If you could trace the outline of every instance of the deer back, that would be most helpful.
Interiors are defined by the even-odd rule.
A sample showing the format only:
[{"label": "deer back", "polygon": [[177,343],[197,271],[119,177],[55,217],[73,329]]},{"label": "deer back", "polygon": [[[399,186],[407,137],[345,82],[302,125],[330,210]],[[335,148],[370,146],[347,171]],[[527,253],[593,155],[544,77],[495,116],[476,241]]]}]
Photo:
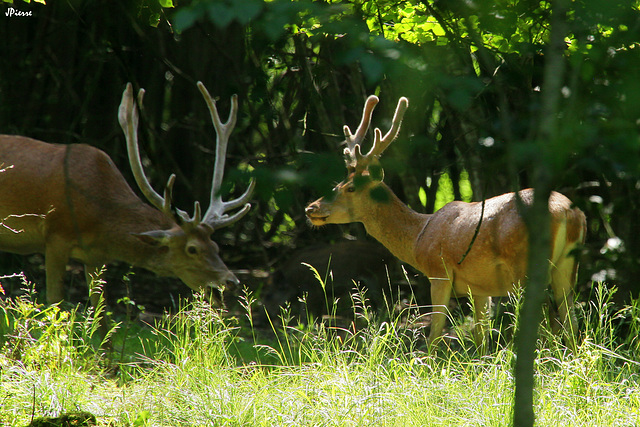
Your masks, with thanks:
[{"label": "deer back", "polygon": [[24,137],[3,135],[0,139],[0,162],[10,166],[0,176],[0,215],[6,228],[0,232],[0,249],[23,253],[44,252],[47,245],[53,241],[64,242],[59,250],[72,252],[74,257],[88,264],[97,265],[117,259],[128,261],[131,256],[127,248],[133,245],[135,250],[141,251],[136,234],[154,230],[168,230],[178,225],[157,210],[142,202],[133,191],[108,155],[97,148],[81,144],[51,144]]},{"label": "deer back", "polygon": [[[430,277],[450,279],[454,283],[474,283],[474,294],[482,295],[484,290],[488,296],[505,295],[513,289],[513,285],[524,280],[528,267],[528,232],[520,211],[533,204],[533,189],[526,189],[517,193],[508,193],[485,200],[484,207],[482,202],[450,202],[432,215],[415,243],[418,267]],[[584,240],[584,215],[579,209],[573,208],[570,200],[560,193],[552,192],[549,199],[549,210],[551,217],[551,264],[556,262]],[[466,288],[456,290],[463,295],[467,292]]]}]

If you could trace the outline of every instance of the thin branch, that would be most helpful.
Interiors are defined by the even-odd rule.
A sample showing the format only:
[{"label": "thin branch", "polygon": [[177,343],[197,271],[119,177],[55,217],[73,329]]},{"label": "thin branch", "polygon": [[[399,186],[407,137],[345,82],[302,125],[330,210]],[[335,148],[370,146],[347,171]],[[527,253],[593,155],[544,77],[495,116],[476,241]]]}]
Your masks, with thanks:
[{"label": "thin branch", "polygon": [[[10,215],[1,220],[0,221],[0,228],[2,228],[11,232],[15,234],[18,234],[25,231],[23,229],[19,230],[14,229],[6,225],[5,222],[6,221],[11,218],[16,218],[35,217],[43,219],[46,215],[32,214],[22,214],[18,215]],[[0,172],[2,171],[1,169]]]}]

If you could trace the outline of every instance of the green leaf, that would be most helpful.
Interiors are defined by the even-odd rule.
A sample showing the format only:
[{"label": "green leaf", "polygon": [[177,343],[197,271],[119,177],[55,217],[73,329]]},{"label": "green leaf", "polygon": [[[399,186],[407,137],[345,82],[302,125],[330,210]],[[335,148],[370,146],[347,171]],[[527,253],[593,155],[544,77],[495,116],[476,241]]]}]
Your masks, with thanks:
[{"label": "green leaf", "polygon": [[174,6],[173,1],[171,0],[158,0],[161,7],[166,8],[173,8]]},{"label": "green leaf", "polygon": [[379,82],[382,78],[384,74],[384,68],[383,64],[380,59],[374,56],[375,55],[366,54],[359,57],[363,73],[366,79],[370,84]]},{"label": "green leaf", "polygon": [[149,421],[151,413],[148,411],[144,410],[144,411],[139,412],[136,419],[133,423],[133,427],[143,427],[149,425]]},{"label": "green leaf", "polygon": [[157,27],[159,25],[160,19],[160,14],[158,13],[151,13],[149,16],[149,25],[153,27]]},{"label": "green leaf", "polygon": [[177,11],[172,20],[175,28],[177,32],[181,32],[193,26],[198,19],[202,17],[203,13],[202,8],[185,8]]},{"label": "green leaf", "polygon": [[262,1],[256,0],[235,0],[232,4],[232,8],[234,12],[234,18],[238,20],[238,22],[244,25],[248,24],[254,18],[259,15],[263,8],[263,4]]},{"label": "green leaf", "polygon": [[209,19],[215,24],[220,27],[225,28],[234,20],[235,14],[231,7],[226,4],[222,3],[211,3],[207,9]]}]

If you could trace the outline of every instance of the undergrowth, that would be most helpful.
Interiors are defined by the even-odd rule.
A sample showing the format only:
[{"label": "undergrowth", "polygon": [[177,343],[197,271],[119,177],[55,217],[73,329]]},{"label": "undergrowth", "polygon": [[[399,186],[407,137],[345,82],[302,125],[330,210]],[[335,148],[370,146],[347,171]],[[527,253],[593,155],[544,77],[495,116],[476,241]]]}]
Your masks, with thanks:
[{"label": "undergrowth", "polygon": [[[486,356],[478,353],[463,327],[454,327],[450,336],[437,350],[429,352],[425,344],[424,318],[429,309],[412,303],[388,304],[386,314],[371,311],[364,289],[356,288],[353,297],[353,320],[340,324],[333,319],[299,321],[286,306],[277,317],[266,315],[265,327],[255,321],[263,309],[248,290],[242,296],[243,313],[234,315],[213,308],[199,297],[185,303],[178,313],[164,316],[152,326],[134,322],[116,325],[108,343],[99,338],[99,316],[91,309],[38,305],[26,281],[24,296],[0,301],[0,424],[24,427],[39,417],[55,417],[78,411],[94,415],[99,426],[510,426],[513,389],[512,367],[516,356],[509,336],[518,312],[519,296],[514,296],[504,327],[492,324],[495,345]],[[637,300],[620,309],[611,303],[615,290],[597,283],[590,303],[580,306],[581,344],[573,354],[547,326],[541,326],[537,358],[536,417],[539,426],[634,426],[640,424],[639,346],[640,304]],[[327,299],[328,310],[336,305]]]}]

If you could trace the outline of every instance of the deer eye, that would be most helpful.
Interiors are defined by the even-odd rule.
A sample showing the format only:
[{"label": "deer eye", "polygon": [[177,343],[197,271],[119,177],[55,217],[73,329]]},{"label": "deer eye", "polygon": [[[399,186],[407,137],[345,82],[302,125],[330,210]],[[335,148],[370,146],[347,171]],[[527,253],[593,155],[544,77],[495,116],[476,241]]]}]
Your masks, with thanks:
[{"label": "deer eye", "polygon": [[350,184],[347,188],[347,192],[351,193],[355,192],[355,186],[354,184]]},{"label": "deer eye", "polygon": [[196,247],[194,246],[188,246],[187,249],[187,253],[191,255],[196,255],[198,251]]}]

